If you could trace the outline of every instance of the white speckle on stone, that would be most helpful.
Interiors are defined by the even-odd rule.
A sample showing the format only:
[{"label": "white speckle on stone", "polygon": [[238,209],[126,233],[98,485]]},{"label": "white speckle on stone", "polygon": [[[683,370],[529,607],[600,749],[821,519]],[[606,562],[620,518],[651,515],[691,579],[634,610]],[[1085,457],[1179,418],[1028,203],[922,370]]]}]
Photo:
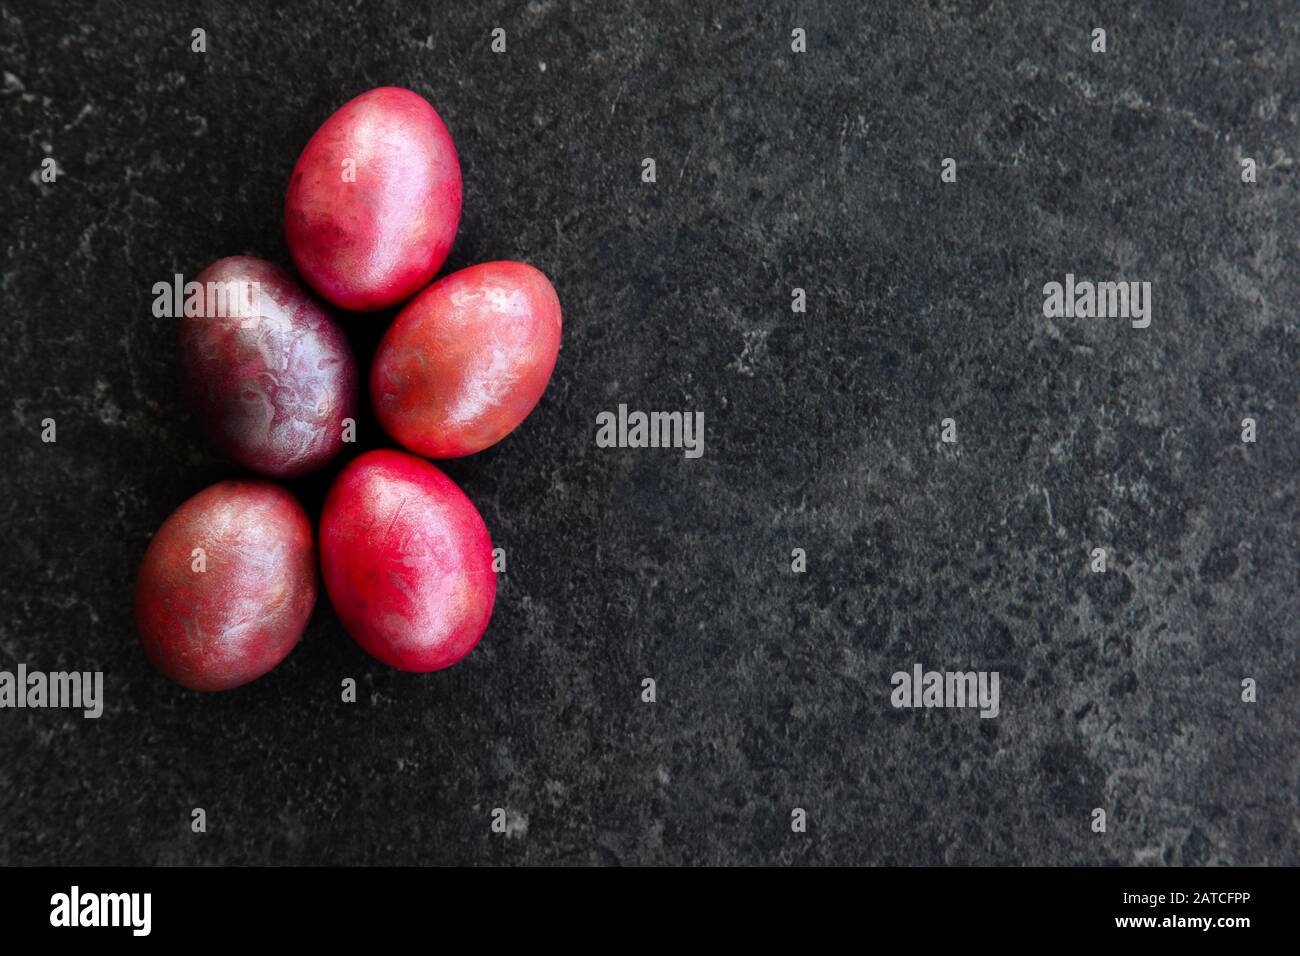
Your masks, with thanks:
[{"label": "white speckle on stone", "polygon": [[95,383],[93,405],[96,415],[102,423],[112,426],[121,426],[127,423],[121,409],[111,397],[109,384],[101,379],[97,379]]},{"label": "white speckle on stone", "polygon": [[505,835],[508,839],[511,838],[527,836],[528,828],[528,815],[509,810],[506,815],[505,826]]}]

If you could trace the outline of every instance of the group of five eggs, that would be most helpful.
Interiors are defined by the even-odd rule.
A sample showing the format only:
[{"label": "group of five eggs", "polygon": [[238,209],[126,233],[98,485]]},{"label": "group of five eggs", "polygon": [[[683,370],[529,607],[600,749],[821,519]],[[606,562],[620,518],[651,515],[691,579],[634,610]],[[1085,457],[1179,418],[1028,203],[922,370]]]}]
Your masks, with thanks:
[{"label": "group of five eggs", "polygon": [[[202,289],[255,289],[254,309],[239,311],[205,290],[205,309],[181,319],[178,350],[189,399],[215,445],[236,463],[265,478],[220,481],[182,504],[153,536],[137,578],[134,615],[148,657],[171,679],[196,690],[226,690],[254,680],[281,662],[299,641],[317,599],[317,561],[328,597],[347,632],[372,656],[397,669],[426,672],[452,665],[476,646],[491,617],[496,591],[491,541],[480,513],[453,481],[427,459],[464,457],[494,444],[518,426],[537,404],[553,371],[561,339],[561,307],[548,278],[527,263],[501,261],[475,265],[431,282],[451,251],[461,214],[462,186],[458,152],[440,116],[423,97],[405,88],[381,87],[362,94],[335,111],[309,140],[291,173],[284,206],[284,230],[296,272],[246,255],[221,259],[196,279]],[[303,506],[277,479],[295,478],[323,466],[346,448],[364,390],[382,429],[402,448],[368,451],[345,465],[325,497],[317,539]],[[404,304],[380,342],[364,383],[336,310],[364,314]]]}]

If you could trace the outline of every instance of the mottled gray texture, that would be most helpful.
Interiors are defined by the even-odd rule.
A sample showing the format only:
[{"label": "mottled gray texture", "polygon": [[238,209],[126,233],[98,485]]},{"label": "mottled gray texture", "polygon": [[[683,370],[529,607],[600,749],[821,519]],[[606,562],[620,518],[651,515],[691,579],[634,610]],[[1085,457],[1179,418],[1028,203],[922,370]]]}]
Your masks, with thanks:
[{"label": "mottled gray texture", "polygon": [[[699,3],[338,4],[242,11],[220,4],[3,4],[3,394],[0,667],[104,669],[108,702],[98,722],[61,712],[0,711],[0,863],[418,862],[1297,863],[1297,553],[1300,22],[1292,4],[1053,3],[799,4],[761,12]],[[462,151],[466,209],[450,268],[493,258],[525,258],[551,275],[565,308],[565,336],[554,380],[533,417],[498,447],[450,466],[510,558],[488,637],[462,665],[429,677],[387,671],[349,641],[323,598],[305,640],[277,671],[243,690],[206,697],[172,686],[148,665],[134,638],[129,596],[149,536],[180,501],[235,469],[206,447],[180,396],[174,326],[150,316],[151,284],[242,252],[287,262],[279,212],[290,167],[315,127],[346,98],[380,84],[410,85],[437,105]],[[889,675],[913,665],[999,669],[1002,715],[891,709]],[[1154,324],[1138,332],[1121,320],[1043,319],[1041,287],[1065,275],[1154,282]],[[594,447],[595,413],[617,406],[705,411],[705,456]],[[361,356],[373,351],[383,317],[349,320]],[[315,514],[334,469],[293,486]],[[52,186],[31,179],[47,153],[63,172]],[[1088,572],[1092,547],[1112,549],[1108,575]],[[510,836],[488,832],[496,806],[510,810]],[[341,704],[340,679],[356,677],[362,702]],[[1239,182],[1239,157],[1258,160],[1259,183]],[[1259,444],[1239,442],[1243,416],[1258,418]],[[959,183],[940,183],[941,157],[959,160]],[[489,30],[507,28],[508,54],[489,53]],[[809,53],[790,53],[791,27],[808,29]],[[1095,25],[1110,33],[1105,56],[1087,51]],[[641,677],[658,680],[659,703],[639,702]],[[208,54],[188,52],[194,26],[208,29]],[[209,833],[188,832],[193,806],[207,809]],[[1259,703],[1240,703],[1242,677],[1259,681]],[[793,286],[808,289],[808,314],[790,313]],[[956,447],[938,442],[945,416],[959,423]],[[789,832],[794,806],[808,809],[809,833]],[[44,416],[58,420],[57,446],[37,437]],[[657,159],[659,183],[640,183],[642,157]],[[789,573],[794,546],[808,549],[808,573]],[[1106,835],[1088,829],[1095,806],[1109,811]]]}]

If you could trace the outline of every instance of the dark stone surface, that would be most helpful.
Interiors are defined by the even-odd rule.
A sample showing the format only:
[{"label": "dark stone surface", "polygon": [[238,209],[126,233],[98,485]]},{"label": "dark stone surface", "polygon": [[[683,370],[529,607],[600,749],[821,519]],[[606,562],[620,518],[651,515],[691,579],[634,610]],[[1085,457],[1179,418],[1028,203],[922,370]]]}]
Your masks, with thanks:
[{"label": "dark stone surface", "polygon": [[[296,4],[255,11],[215,4],[4,4],[2,17],[3,435],[0,668],[104,670],[108,706],[97,722],[66,711],[0,710],[0,863],[80,863],[1297,863],[1297,445],[1300,22],[1292,5],[1053,3],[805,4],[764,12],[695,3],[505,4]],[[462,665],[427,677],[388,671],[350,642],[323,597],[305,640],[278,670],[242,690],[206,697],[172,686],[148,665],[134,638],[129,599],[136,567],[153,531],[183,499],[236,470],[205,446],[180,396],[173,326],[150,313],[152,283],[240,252],[287,262],[279,210],[291,164],[316,126],[348,97],[386,83],[428,95],[456,136],[466,180],[465,214],[450,268],[493,258],[525,258],[551,275],[567,310],[557,375],[535,414],[503,444],[447,468],[478,505],[509,563],[488,637]],[[914,665],[999,670],[1002,714],[891,708],[889,676]],[[705,412],[706,454],[595,448],[594,415],[617,405]],[[1118,319],[1044,319],[1041,287],[1064,276],[1152,281],[1155,319],[1145,331]],[[335,470],[293,486],[314,512]],[[373,347],[384,319],[349,321],[362,352]],[[489,833],[491,808],[509,809],[511,835]],[[47,154],[62,172],[54,185],[32,178]],[[1110,548],[1110,572],[1090,574],[1089,551]],[[1240,183],[1240,157],[1258,160],[1258,184]],[[340,680],[357,678],[361,702],[340,703]],[[1092,27],[1108,29],[1108,53],[1088,52]],[[939,182],[943,156],[959,160],[957,185]],[[790,53],[792,27],[809,30],[809,53]],[[791,548],[808,549],[808,573],[790,574]],[[659,703],[639,702],[642,677],[658,680]],[[495,25],[508,30],[508,54],[488,51]],[[206,808],[208,833],[190,833],[190,808]],[[191,28],[208,30],[208,53],[189,52]],[[809,833],[791,833],[791,808],[809,811]],[[1257,445],[1238,438],[1245,415],[1259,421]],[[960,442],[940,444],[939,420],[951,416]],[[1259,703],[1240,702],[1242,677],[1258,681]],[[657,159],[659,183],[640,183],[644,156]],[[794,286],[808,290],[808,314],[791,314]],[[40,442],[42,418],[57,419],[58,444]],[[1108,811],[1106,834],[1090,832],[1091,808]]]}]

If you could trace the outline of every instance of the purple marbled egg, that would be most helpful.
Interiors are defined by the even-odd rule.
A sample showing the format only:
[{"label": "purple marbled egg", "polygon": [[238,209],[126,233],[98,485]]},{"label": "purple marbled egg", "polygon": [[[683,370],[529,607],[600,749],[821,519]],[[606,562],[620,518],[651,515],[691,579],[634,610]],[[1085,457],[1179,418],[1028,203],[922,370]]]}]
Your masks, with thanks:
[{"label": "purple marbled egg", "polygon": [[215,262],[196,277],[204,297],[204,309],[190,308],[180,320],[180,357],[188,398],[216,445],[237,463],[262,474],[285,479],[319,468],[343,448],[345,419],[356,419],[358,379],[355,361],[344,332],[319,301],[283,267],[252,257],[228,257]]}]

